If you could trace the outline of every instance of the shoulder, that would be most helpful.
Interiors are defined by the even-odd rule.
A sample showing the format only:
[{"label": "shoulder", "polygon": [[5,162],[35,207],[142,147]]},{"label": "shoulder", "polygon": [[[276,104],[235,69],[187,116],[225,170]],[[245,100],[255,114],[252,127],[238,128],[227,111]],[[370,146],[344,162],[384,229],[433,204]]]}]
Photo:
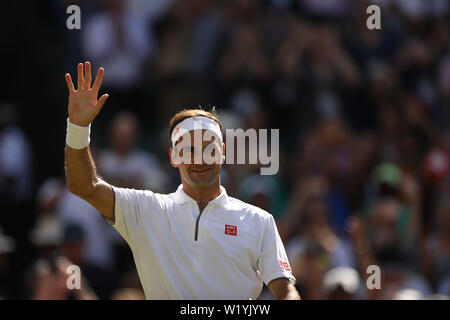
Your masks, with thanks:
[{"label": "shoulder", "polygon": [[259,220],[263,222],[270,222],[270,220],[273,220],[273,216],[268,212],[258,207],[235,198],[229,196],[229,201],[228,208],[233,211],[239,212],[244,214],[247,219]]},{"label": "shoulder", "polygon": [[113,187],[116,199],[122,202],[126,201],[127,202],[132,203],[136,206],[143,207],[150,206],[162,208],[166,208],[173,200],[172,194],[162,194],[147,190],[132,189],[126,188]]}]

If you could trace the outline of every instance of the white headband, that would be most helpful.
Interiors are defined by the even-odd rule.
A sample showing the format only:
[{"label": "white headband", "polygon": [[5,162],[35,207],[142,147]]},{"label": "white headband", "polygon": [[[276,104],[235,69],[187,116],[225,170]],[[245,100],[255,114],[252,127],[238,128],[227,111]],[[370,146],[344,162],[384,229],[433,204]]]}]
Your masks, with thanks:
[{"label": "white headband", "polygon": [[223,140],[222,133],[220,127],[217,122],[213,120],[206,117],[200,116],[192,117],[186,119],[182,121],[173,129],[171,137],[172,147],[174,148],[176,143],[181,136],[190,131],[197,130],[208,130],[213,132],[219,137],[222,142]]}]

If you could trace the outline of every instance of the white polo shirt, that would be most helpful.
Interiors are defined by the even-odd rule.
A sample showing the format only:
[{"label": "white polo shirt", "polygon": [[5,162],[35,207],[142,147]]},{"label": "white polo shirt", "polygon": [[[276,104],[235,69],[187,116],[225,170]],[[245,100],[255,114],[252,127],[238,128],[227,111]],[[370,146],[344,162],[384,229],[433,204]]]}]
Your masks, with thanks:
[{"label": "white polo shirt", "polygon": [[180,184],[176,192],[169,194],[159,194],[148,191],[120,188],[114,187],[115,197],[115,221],[113,225],[128,243],[132,251],[139,276],[147,299],[257,299],[261,291],[263,282],[267,284],[274,279],[282,277],[289,278],[293,284],[295,280],[292,274],[284,247],[277,230],[273,216],[261,209],[228,196],[225,190],[221,185],[221,194],[215,199],[209,202],[200,215],[198,203],[186,194]]}]

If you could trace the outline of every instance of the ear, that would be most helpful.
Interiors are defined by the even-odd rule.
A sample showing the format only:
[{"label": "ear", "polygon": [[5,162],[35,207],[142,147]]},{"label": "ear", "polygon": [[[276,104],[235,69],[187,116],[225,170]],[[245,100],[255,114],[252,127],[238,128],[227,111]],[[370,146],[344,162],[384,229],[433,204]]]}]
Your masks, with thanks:
[{"label": "ear", "polygon": [[170,147],[169,152],[169,157],[171,165],[175,168],[179,167],[177,166],[173,160],[173,151],[174,151],[172,147]]},{"label": "ear", "polygon": [[225,153],[226,147],[225,149],[225,145],[223,142],[222,147],[222,153],[221,160],[221,164],[224,164],[225,162]]}]

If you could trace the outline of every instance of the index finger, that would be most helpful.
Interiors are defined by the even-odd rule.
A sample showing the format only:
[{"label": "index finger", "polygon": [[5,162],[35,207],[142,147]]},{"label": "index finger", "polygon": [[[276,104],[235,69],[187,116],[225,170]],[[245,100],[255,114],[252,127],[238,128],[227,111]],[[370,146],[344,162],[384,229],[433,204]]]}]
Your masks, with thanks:
[{"label": "index finger", "polygon": [[65,78],[68,88],[70,94],[74,93],[74,87],[71,77],[69,73],[66,73],[65,76]]},{"label": "index finger", "polygon": [[99,91],[102,81],[104,73],[104,69],[101,67],[98,72],[92,88],[94,90],[97,92]]}]

